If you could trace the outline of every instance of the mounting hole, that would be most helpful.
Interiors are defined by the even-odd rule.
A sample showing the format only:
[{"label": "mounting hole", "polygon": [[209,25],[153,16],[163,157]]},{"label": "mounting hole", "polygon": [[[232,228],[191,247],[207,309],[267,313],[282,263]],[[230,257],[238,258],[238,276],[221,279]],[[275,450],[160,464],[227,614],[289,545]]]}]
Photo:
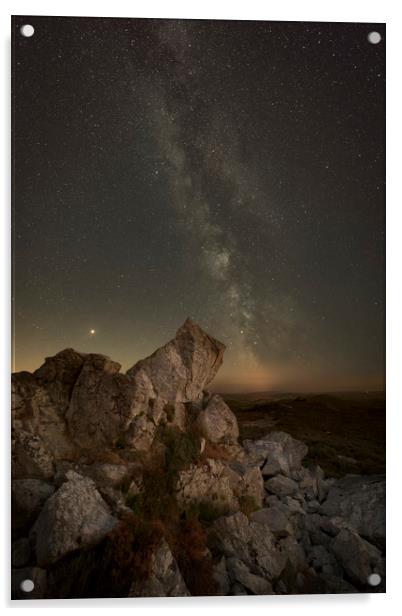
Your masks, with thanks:
[{"label": "mounting hole", "polygon": [[21,26],[20,31],[21,35],[28,38],[33,36],[34,32],[35,31],[33,26],[30,24],[25,24]]},{"label": "mounting hole", "polygon": [[33,581],[29,579],[26,579],[21,582],[20,587],[23,592],[29,593],[33,591],[34,587],[34,583]]},{"label": "mounting hole", "polygon": [[376,31],[373,31],[369,33],[367,37],[368,41],[372,44],[379,44],[382,38],[380,33]]},{"label": "mounting hole", "polygon": [[378,586],[381,582],[381,577],[380,575],[376,573],[373,573],[369,575],[367,580],[370,586]]}]

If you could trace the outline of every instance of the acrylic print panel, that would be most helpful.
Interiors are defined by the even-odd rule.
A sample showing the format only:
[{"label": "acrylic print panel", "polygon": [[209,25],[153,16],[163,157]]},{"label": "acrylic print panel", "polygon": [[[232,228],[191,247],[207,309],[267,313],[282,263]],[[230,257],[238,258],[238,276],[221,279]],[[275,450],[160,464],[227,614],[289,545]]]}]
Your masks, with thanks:
[{"label": "acrylic print panel", "polygon": [[384,341],[384,84],[385,28],[383,24],[158,20],[14,16],[13,21],[13,252],[12,593],[14,599],[385,592],[384,532],[385,422]]}]

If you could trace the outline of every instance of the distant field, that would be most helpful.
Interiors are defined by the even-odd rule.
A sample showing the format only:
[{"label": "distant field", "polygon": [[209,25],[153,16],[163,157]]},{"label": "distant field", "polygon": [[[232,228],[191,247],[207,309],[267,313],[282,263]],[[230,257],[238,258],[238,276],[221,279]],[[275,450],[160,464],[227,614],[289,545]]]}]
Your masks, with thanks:
[{"label": "distant field", "polygon": [[385,473],[385,395],[381,393],[353,393],[309,395],[277,394],[224,395],[226,402],[237,416],[240,432],[240,441],[249,438],[259,438],[272,431],[284,431],[305,442],[310,449],[305,464],[319,464],[325,471],[328,476],[341,476],[347,473],[372,474]]}]

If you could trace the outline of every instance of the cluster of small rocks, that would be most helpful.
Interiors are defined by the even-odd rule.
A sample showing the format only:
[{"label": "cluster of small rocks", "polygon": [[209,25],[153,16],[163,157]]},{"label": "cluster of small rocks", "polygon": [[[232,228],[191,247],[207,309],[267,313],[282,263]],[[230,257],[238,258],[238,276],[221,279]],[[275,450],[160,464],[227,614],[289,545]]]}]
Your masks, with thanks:
[{"label": "cluster of small rocks", "polygon": [[[48,359],[36,372],[12,375],[12,598],[52,598],[54,591],[51,582],[54,570],[63,559],[98,544],[115,529],[130,511],[127,502],[142,493],[144,464],[156,447],[158,429],[165,425],[199,437],[201,459],[180,470],[174,489],[176,502],[183,511],[192,506],[210,503],[222,514],[209,525],[206,552],[218,594],[279,594],[301,592],[352,592],[373,590],[367,585],[370,574],[378,573],[384,581],[384,477],[348,476],[339,480],[325,478],[322,469],[301,466],[308,450],[305,444],[282,432],[271,433],[261,440],[238,442],[239,432],[236,417],[220,396],[205,390],[221,365],[225,347],[188,319],[169,343],[121,375],[119,365],[106,357],[67,349]],[[148,580],[133,580],[127,596],[187,596],[191,594],[165,537],[153,552]],[[35,587],[27,594],[23,589],[22,581],[31,579]],[[111,456],[111,461],[99,460],[99,454]],[[254,505],[244,513],[244,502]],[[212,446],[216,455],[208,455]]]},{"label": "cluster of small rocks", "polygon": [[247,517],[241,512],[217,520],[214,524],[217,552],[224,554],[215,572],[222,594],[263,594],[264,583],[267,593],[283,594],[303,592],[342,593],[373,591],[370,581],[373,574],[380,576],[381,582],[376,590],[384,590],[385,570],[384,552],[385,546],[385,484],[383,476],[369,476],[349,475],[341,479],[326,478],[320,466],[312,468],[302,467],[302,461],[308,451],[305,444],[282,432],[273,432],[263,439],[255,441],[248,440],[243,443],[247,460],[257,462],[264,480],[263,507]]}]

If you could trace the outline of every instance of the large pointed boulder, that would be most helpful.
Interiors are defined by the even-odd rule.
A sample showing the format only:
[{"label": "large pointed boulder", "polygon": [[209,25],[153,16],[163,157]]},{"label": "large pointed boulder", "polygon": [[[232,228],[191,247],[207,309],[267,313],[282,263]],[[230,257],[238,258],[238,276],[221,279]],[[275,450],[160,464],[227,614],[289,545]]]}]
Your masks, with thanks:
[{"label": "large pointed boulder", "polygon": [[136,363],[132,368],[127,371],[127,375],[136,383],[139,389],[146,393],[151,398],[161,397],[166,400],[176,402],[186,402],[199,400],[207,384],[213,379],[222,363],[225,346],[202,330],[200,326],[190,319],[187,319],[177,332],[175,338],[157,350],[149,357]]}]

